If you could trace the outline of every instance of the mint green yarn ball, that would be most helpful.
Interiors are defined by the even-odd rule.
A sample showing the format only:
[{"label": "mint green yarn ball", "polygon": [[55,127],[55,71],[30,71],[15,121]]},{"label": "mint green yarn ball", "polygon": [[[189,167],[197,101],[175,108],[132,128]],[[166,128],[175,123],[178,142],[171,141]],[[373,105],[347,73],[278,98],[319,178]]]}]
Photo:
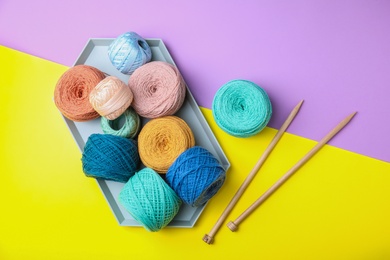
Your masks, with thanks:
[{"label": "mint green yarn ball", "polygon": [[138,133],[140,129],[141,125],[141,121],[139,116],[132,107],[129,107],[123,114],[114,120],[110,120],[105,117],[101,117],[101,125],[102,131],[106,134],[110,134],[127,138],[134,138]]},{"label": "mint green yarn ball", "polygon": [[212,105],[212,114],[218,126],[227,133],[236,137],[247,137],[254,136],[265,128],[269,121],[272,115],[272,106],[268,95],[265,90],[253,82],[246,80],[232,80],[223,85],[215,94]]},{"label": "mint green yarn ball", "polygon": [[157,172],[150,168],[143,168],[143,169],[135,173],[124,186],[120,192],[119,197],[119,201],[124,208],[131,214],[133,218],[143,226],[147,230],[153,232],[158,231],[168,225],[179,212],[182,201],[172,189],[162,178]]}]

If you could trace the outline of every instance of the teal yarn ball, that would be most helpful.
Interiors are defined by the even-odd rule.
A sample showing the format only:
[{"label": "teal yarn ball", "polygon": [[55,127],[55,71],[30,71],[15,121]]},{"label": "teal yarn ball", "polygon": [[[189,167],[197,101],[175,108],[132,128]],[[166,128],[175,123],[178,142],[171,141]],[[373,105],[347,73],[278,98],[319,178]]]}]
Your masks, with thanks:
[{"label": "teal yarn ball", "polygon": [[212,105],[212,114],[218,126],[227,133],[236,137],[249,137],[255,135],[264,129],[268,123],[272,115],[272,106],[269,97],[263,88],[252,82],[247,80],[232,80],[223,85],[215,94]]},{"label": "teal yarn ball", "polygon": [[225,169],[220,164],[218,160],[206,149],[199,146],[195,146],[188,149],[179,156],[169,168],[166,174],[166,181],[186,204],[196,207],[203,205],[215,195],[222,186],[226,178]]},{"label": "teal yarn ball", "polygon": [[160,176],[152,168],[144,168],[129,179],[120,192],[119,197],[119,201],[124,208],[131,214],[134,219],[140,223],[143,227],[149,231],[156,232],[168,225],[179,211],[180,207],[182,203],[180,199],[176,194]]},{"label": "teal yarn ball", "polygon": [[101,117],[101,126],[102,130],[105,134],[109,134],[127,138],[133,138],[139,133],[141,125],[141,121],[139,116],[133,108],[129,107],[124,113],[114,120],[110,120],[105,117]]},{"label": "teal yarn ball", "polygon": [[91,134],[89,137],[84,147],[81,160],[84,174],[88,177],[93,177],[99,179],[110,180],[120,182],[127,182],[131,176],[135,173],[138,167],[140,160],[136,143],[134,140],[107,134]]},{"label": "teal yarn ball", "polygon": [[152,51],[146,40],[139,35],[135,32],[126,32],[117,37],[108,47],[108,56],[110,60],[114,67],[122,73],[125,74],[131,75],[135,70],[151,60],[152,56]]}]

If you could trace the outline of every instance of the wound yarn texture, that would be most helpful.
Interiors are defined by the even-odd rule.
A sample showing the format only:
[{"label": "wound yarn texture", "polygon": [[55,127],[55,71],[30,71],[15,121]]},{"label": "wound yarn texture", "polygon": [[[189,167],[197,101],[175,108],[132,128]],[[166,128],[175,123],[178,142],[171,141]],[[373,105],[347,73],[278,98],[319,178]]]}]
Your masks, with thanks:
[{"label": "wound yarn texture", "polygon": [[212,114],[218,126],[227,133],[236,137],[249,137],[258,133],[264,129],[268,123],[272,115],[272,108],[270,100],[265,90],[253,82],[245,80],[232,80],[222,86],[215,94],[212,105]]},{"label": "wound yarn texture", "polygon": [[99,117],[99,115],[92,106],[89,101],[89,94],[101,80],[105,78],[105,74],[95,67],[85,65],[77,65],[70,68],[58,79],[54,92],[54,98],[55,104],[64,116],[71,120],[81,122],[91,120]]},{"label": "wound yarn texture", "polygon": [[111,120],[115,119],[121,115],[130,105],[133,100],[133,94],[127,85],[118,78],[114,76],[108,76],[97,84],[91,92],[89,96],[89,100],[92,106],[100,115],[105,117]]},{"label": "wound yarn texture", "polygon": [[182,77],[178,69],[174,66],[168,63],[160,61],[152,61],[138,68],[130,77],[128,83],[129,86],[134,95],[134,100],[132,105],[138,114],[143,117],[150,118],[154,118],[171,115],[175,114],[181,107],[184,101],[186,93],[186,86]]},{"label": "wound yarn texture", "polygon": [[159,173],[166,173],[166,172],[170,166],[179,155],[187,149],[195,145],[195,140],[191,129],[183,119],[175,116],[167,116],[159,118],[153,119],[146,123],[139,133],[138,140],[139,152],[140,158],[144,165],[155,170]]},{"label": "wound yarn texture", "polygon": [[224,183],[226,176],[225,170],[218,161],[207,149],[197,146],[188,149],[181,154],[169,168],[166,174],[166,181],[185,203],[195,207],[203,205],[213,197],[217,193]]},{"label": "wound yarn texture", "polygon": [[129,107],[124,113],[114,120],[110,120],[105,117],[101,117],[101,125],[102,131],[106,134],[110,134],[127,138],[135,138],[139,132],[141,127],[141,121],[139,115],[135,112],[133,108]]},{"label": "wound yarn texture", "polygon": [[128,139],[121,137],[108,134],[91,134],[89,137],[85,145],[82,155],[82,163],[83,171],[87,177],[92,177],[107,180],[111,180],[121,182],[127,182],[130,177],[136,172],[139,164],[139,157],[136,142],[131,139]]},{"label": "wound yarn texture", "polygon": [[134,32],[127,32],[117,37],[109,46],[108,49],[108,56],[110,60],[114,67],[122,73],[130,75],[138,68],[144,64],[150,61],[152,56],[152,52],[150,47],[144,38]]},{"label": "wound yarn texture", "polygon": [[137,221],[146,229],[153,232],[158,231],[169,224],[178,212],[182,203],[180,199],[176,194],[155,171],[149,168],[144,168],[131,177],[119,193],[119,201],[124,207],[133,217]]}]

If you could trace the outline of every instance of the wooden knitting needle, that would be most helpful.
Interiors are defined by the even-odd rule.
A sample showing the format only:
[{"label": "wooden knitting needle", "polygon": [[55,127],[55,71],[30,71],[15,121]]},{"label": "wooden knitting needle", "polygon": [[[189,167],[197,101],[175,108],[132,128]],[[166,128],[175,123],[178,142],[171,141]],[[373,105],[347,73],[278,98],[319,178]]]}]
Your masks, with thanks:
[{"label": "wooden knitting needle", "polygon": [[210,232],[203,237],[203,241],[208,244],[212,244],[214,240],[215,235],[234,207],[259,170],[277,143],[281,138],[283,134],[295,117],[299,111],[299,110],[302,105],[304,100],[301,100],[294,108],[275,136],[253,168],[244,181],[226,208],[223,212],[218,220]]},{"label": "wooden knitting needle", "polygon": [[238,225],[247,217],[261,204],[271,195],[292,175],[305,163],[321,148],[332,138],[341,130],[347,125],[357,112],[354,112],[347,117],[342,121],[331,131],[315,146],[299,161],[286,173],[272,186],[261,196],[249,207],[234,221],[230,221],[227,225],[230,230],[234,232],[238,229]]}]

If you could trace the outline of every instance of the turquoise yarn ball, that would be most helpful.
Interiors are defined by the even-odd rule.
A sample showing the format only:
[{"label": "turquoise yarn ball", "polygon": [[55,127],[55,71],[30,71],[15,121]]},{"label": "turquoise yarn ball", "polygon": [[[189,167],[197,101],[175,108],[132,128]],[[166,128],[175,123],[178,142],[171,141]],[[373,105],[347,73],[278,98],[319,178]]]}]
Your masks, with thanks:
[{"label": "turquoise yarn ball", "polygon": [[168,225],[179,211],[180,207],[182,203],[180,199],[176,194],[154,170],[150,168],[144,168],[129,179],[120,192],[119,197],[119,201],[132,216],[137,221],[146,229],[149,231],[156,232]]},{"label": "turquoise yarn ball", "polygon": [[133,138],[139,133],[141,126],[141,121],[139,116],[133,108],[129,107],[124,113],[114,120],[110,120],[105,117],[101,117],[101,123],[102,131],[106,134],[110,134],[127,138]]},{"label": "turquoise yarn ball", "polygon": [[151,60],[152,54],[151,49],[146,40],[136,33],[134,32],[127,32],[117,37],[109,46],[108,49],[108,55],[111,62],[115,68],[124,74],[130,75],[138,68]]},{"label": "turquoise yarn ball", "polygon": [[135,141],[121,137],[107,134],[91,134],[89,137],[85,145],[81,160],[84,174],[88,177],[92,177],[100,179],[117,181],[120,182],[127,182],[131,176],[135,173],[138,167],[140,160],[137,146]]},{"label": "turquoise yarn ball", "polygon": [[225,169],[220,164],[218,160],[206,149],[199,146],[195,146],[188,149],[179,156],[169,168],[166,174],[166,181],[186,204],[196,207],[203,205],[215,195],[222,186],[226,178]]},{"label": "turquoise yarn ball", "polygon": [[272,106],[269,98],[265,90],[253,82],[245,80],[232,80],[222,86],[215,94],[212,105],[212,114],[218,126],[227,133],[236,137],[249,137],[255,135],[264,129],[268,123],[272,115]]}]

